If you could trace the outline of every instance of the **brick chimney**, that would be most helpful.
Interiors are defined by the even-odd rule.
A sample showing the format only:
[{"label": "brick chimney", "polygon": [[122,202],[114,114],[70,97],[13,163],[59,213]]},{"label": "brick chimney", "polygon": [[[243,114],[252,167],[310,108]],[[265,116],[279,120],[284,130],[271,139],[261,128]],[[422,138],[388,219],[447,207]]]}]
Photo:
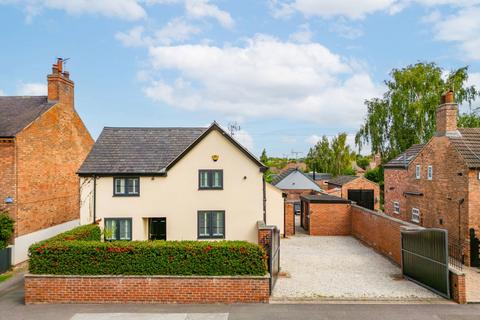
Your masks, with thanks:
[{"label": "brick chimney", "polygon": [[57,58],[57,63],[52,65],[52,73],[47,76],[48,84],[48,101],[56,101],[61,103],[70,104],[73,108],[74,98],[74,82],[69,79],[69,75],[68,71],[63,71],[63,66],[64,60],[61,58]]},{"label": "brick chimney", "polygon": [[455,102],[454,95],[454,91],[450,90],[443,94],[441,100],[441,104],[437,107],[436,114],[436,136],[458,136],[459,134],[457,127],[457,121],[458,107]]}]

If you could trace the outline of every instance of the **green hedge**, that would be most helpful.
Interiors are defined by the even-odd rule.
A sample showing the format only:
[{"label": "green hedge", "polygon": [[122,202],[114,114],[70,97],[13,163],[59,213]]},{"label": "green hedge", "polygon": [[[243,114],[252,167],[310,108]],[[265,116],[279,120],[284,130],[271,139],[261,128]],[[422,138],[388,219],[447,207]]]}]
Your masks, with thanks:
[{"label": "green hedge", "polygon": [[8,246],[10,238],[12,237],[14,230],[14,222],[9,216],[7,212],[0,211],[0,250],[5,248]]},{"label": "green hedge", "polygon": [[100,228],[94,225],[80,227],[33,245],[29,249],[29,266],[31,274],[84,275],[210,275],[214,276],[223,275],[265,275],[267,271],[266,256],[264,250],[257,245],[242,241],[218,241],[214,242],[198,241],[128,241],[100,242],[101,235]]}]

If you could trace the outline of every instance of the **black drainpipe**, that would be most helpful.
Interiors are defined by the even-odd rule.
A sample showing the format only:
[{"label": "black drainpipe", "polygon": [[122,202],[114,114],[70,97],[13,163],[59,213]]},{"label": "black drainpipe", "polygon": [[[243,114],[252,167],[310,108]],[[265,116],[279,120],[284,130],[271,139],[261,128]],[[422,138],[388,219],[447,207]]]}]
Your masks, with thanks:
[{"label": "black drainpipe", "polygon": [[263,185],[263,220],[265,224],[267,224],[266,219],[266,184],[265,177],[264,175],[262,179]]},{"label": "black drainpipe", "polygon": [[93,175],[93,181],[94,185],[93,192],[93,224],[97,223],[96,222],[96,175]]}]

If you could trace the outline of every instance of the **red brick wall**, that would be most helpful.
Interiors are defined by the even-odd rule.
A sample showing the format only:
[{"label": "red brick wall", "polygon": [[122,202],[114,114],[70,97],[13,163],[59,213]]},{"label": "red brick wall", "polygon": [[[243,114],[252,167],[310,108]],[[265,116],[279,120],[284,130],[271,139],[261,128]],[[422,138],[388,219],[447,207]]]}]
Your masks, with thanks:
[{"label": "red brick wall", "polygon": [[[409,215],[407,217],[406,206],[406,199],[403,192],[407,191],[408,182],[408,171],[405,169],[389,169],[385,168],[384,173],[384,213],[393,217],[406,221],[410,221]],[[393,204],[394,202],[399,202],[400,208],[400,214],[394,214]]]},{"label": "red brick wall", "polygon": [[375,212],[352,204],[352,235],[392,260],[401,266],[401,228],[406,227],[415,228],[416,226],[398,219],[395,219],[379,212]]},{"label": "red brick wall", "polygon": [[93,140],[72,105],[65,103],[58,103],[16,136],[17,149],[17,177],[18,181],[17,208],[17,235],[19,236],[79,218],[79,179],[76,172],[92,147]]},{"label": "red brick wall", "polygon": [[285,235],[286,237],[291,236],[295,234],[295,221],[294,206],[294,202],[292,201],[287,201],[289,200],[285,201]]},{"label": "red brick wall", "polygon": [[16,200],[16,188],[15,165],[15,144],[13,139],[0,139],[0,209],[5,208],[9,213],[12,218],[15,219],[15,204],[4,205],[4,202],[7,197],[11,197]]},{"label": "red brick wall", "polygon": [[300,196],[307,195],[315,194],[317,193],[313,190],[309,189],[283,189],[281,190],[287,194],[287,200],[298,201],[300,201]]},{"label": "red brick wall", "polygon": [[460,304],[467,304],[466,293],[465,274],[452,271],[449,272],[450,282],[450,289],[451,299]]},{"label": "red brick wall", "polygon": [[47,276],[25,275],[25,304],[52,303],[177,303],[181,304],[220,303],[267,303],[269,298],[269,277],[200,277],[194,276],[180,277],[158,276]]},{"label": "red brick wall", "polygon": [[350,204],[334,203],[309,203],[310,217],[309,234],[317,236],[330,236],[351,235],[351,208]]}]

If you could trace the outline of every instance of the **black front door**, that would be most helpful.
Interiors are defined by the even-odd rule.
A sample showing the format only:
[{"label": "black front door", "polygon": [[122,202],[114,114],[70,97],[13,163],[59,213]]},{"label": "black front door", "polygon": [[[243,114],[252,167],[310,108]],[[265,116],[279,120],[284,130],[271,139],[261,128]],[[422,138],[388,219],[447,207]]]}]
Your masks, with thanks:
[{"label": "black front door", "polygon": [[151,218],[150,221],[150,227],[149,225],[150,233],[149,240],[166,240],[166,218]]}]

